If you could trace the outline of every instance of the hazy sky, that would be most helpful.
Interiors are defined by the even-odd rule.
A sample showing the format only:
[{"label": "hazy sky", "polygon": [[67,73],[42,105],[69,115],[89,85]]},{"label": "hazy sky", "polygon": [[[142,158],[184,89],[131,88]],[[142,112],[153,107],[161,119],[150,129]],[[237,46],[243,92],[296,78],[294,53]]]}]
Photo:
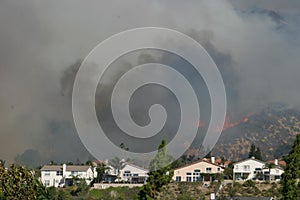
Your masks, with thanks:
[{"label": "hazy sky", "polygon": [[44,163],[50,160],[62,161],[79,159],[84,161],[91,157],[80,141],[75,129],[72,117],[71,102],[72,81],[76,72],[73,65],[80,59],[84,58],[97,44],[113,34],[132,28],[148,26],[156,26],[170,28],[186,33],[204,45],[215,60],[222,73],[227,91],[230,108],[230,112],[240,114],[251,113],[271,103],[278,102],[294,107],[299,107],[300,91],[299,87],[300,83],[300,1],[293,0],[240,1],[236,0],[224,1],[197,0],[183,1],[113,0],[104,1],[94,0],[84,0],[43,1],[37,0],[20,1],[14,0],[0,0],[0,158],[5,159],[9,163],[16,159],[23,162]]}]

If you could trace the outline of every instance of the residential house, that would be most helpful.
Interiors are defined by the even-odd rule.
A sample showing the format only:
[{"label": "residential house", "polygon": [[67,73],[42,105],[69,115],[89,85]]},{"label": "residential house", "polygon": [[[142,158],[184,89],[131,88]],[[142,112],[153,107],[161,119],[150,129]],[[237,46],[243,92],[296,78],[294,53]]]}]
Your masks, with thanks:
[{"label": "residential house", "polygon": [[41,168],[41,183],[47,187],[53,186],[56,187],[61,187],[65,186],[72,185],[75,178],[84,179],[87,183],[88,184],[97,176],[96,172],[91,166],[75,165],[68,165],[65,164],[61,165],[46,165]]},{"label": "residential house", "polygon": [[149,172],[148,170],[130,163],[124,162],[125,166],[120,170],[121,181],[124,181],[130,183],[144,183],[146,182],[148,178],[148,174]]},{"label": "residential house", "polygon": [[193,182],[208,181],[212,181],[213,179],[212,175],[215,174],[219,174],[223,172],[224,171],[223,167],[220,166],[214,163],[214,158],[211,159],[212,163],[202,159],[186,166],[175,169],[174,172],[173,180],[177,182]]},{"label": "residential house", "polygon": [[249,179],[256,180],[264,180],[271,181],[280,180],[281,176],[281,175],[284,171],[283,169],[278,166],[278,161],[276,160],[274,161],[275,165],[275,167],[269,168],[267,167],[267,163],[256,159],[254,157],[238,162],[234,164],[233,173],[233,179],[236,180],[251,180]]},{"label": "residential house", "polygon": [[264,180],[269,181],[280,181],[281,177],[281,176],[284,172],[284,171],[281,167],[277,166],[276,166],[272,168],[265,168],[261,171],[263,171],[263,176]]},{"label": "residential house", "polygon": [[266,163],[262,161],[258,160],[253,157],[236,163],[234,164],[233,173],[233,180],[248,180],[256,178],[260,179],[260,177],[258,175],[262,174],[262,171]]}]

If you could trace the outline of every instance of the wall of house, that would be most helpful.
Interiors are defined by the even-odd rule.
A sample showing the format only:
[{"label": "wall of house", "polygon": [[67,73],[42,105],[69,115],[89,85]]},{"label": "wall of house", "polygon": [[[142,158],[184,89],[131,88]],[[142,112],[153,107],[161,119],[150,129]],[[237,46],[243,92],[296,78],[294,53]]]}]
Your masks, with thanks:
[{"label": "wall of house", "polygon": [[127,164],[126,164],[124,168],[121,170],[120,171],[121,180],[128,181],[129,179],[128,173],[124,173],[126,172],[130,172],[131,176],[144,177],[148,177],[148,172],[150,171],[140,168]]},{"label": "wall of house", "polygon": [[[217,173],[221,173],[225,170],[219,166],[215,165],[205,162],[199,162],[192,165],[189,165],[185,167],[174,170],[174,174],[173,179],[174,181],[183,182],[198,182],[198,181],[202,180],[201,173],[213,174]],[[200,180],[199,179],[200,176]]]},{"label": "wall of house", "polygon": [[261,162],[257,161],[253,159],[248,159],[250,160],[245,160],[245,161],[234,164],[234,168],[233,170],[234,174],[234,178],[235,180],[243,177],[244,174],[249,174],[247,180],[252,179],[255,175],[254,171],[255,171],[256,168],[260,168],[261,169],[263,168],[265,164]]},{"label": "wall of house", "polygon": [[73,176],[78,176],[78,178],[81,178],[86,180],[87,184],[91,184],[90,183],[93,179],[93,178],[97,176],[97,172],[93,173],[92,169],[90,168],[86,171],[66,171],[66,169],[64,166],[63,170],[63,174],[61,175],[57,175],[57,171],[41,171],[41,180],[43,184],[44,185],[48,187],[52,186],[57,187],[62,186],[65,184],[65,180],[68,179],[70,179],[69,180],[73,178]]},{"label": "wall of house", "polygon": [[63,183],[63,176],[57,176],[57,171],[41,171],[41,178],[42,184],[48,187],[52,186],[57,187],[59,186],[59,184]]}]

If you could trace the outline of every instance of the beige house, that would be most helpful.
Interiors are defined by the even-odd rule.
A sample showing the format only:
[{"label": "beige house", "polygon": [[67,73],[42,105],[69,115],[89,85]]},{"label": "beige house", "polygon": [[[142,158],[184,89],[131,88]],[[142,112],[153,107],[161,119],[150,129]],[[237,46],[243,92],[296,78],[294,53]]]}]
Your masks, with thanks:
[{"label": "beige house", "polygon": [[[216,174],[221,173],[225,170],[220,166],[213,163],[208,162],[208,161],[201,160],[196,162],[180,168],[175,169],[174,172],[173,180],[177,182],[193,182],[208,181],[212,181],[212,174]],[[213,158],[212,161],[214,160]]]}]

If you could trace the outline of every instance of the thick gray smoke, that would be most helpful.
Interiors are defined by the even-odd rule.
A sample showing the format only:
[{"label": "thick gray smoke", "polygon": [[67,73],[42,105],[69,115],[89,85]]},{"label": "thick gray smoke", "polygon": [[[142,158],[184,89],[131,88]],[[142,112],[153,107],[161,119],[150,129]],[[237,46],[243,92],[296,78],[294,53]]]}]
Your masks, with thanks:
[{"label": "thick gray smoke", "polygon": [[64,161],[87,160],[90,156],[81,143],[75,129],[72,117],[71,104],[71,93],[73,80],[81,60],[100,42],[112,35],[124,30],[137,27],[152,26],[166,27],[178,30],[189,35],[201,43],[213,57],[223,76],[228,95],[229,111],[240,115],[254,112],[273,102],[279,102],[292,107],[299,107],[300,39],[300,6],[298,0],[279,1],[234,1],[201,1],[197,0],[185,2],[180,0],[158,1],[137,0],[87,1],[72,0],[58,1],[39,1],[31,0],[27,1],[3,0],[0,5],[0,157],[9,163],[15,161],[26,163],[42,164],[51,160]]}]

